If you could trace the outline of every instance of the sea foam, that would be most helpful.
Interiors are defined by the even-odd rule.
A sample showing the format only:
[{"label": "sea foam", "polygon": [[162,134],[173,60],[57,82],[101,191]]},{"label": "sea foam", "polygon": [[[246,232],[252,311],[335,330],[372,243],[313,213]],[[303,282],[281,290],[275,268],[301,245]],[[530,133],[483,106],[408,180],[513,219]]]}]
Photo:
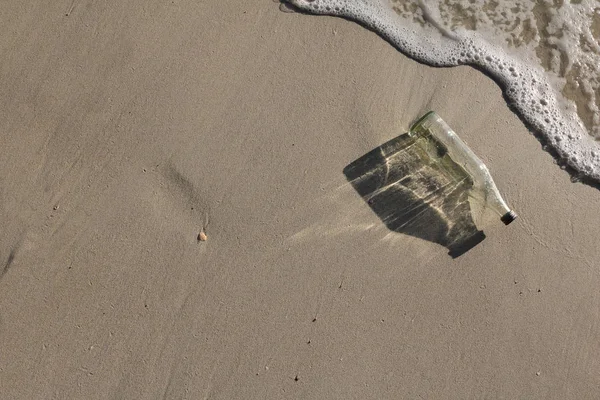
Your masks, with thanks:
[{"label": "sea foam", "polygon": [[362,0],[285,0],[290,4],[309,13],[339,16],[359,22],[376,32],[409,57],[433,66],[444,67],[471,65],[483,70],[501,86],[511,106],[542,140],[547,148],[558,156],[560,164],[572,168],[577,177],[600,182],[600,117],[598,113],[600,86],[598,74],[600,66],[600,8],[595,1],[583,0],[558,7],[551,1],[486,1]]}]

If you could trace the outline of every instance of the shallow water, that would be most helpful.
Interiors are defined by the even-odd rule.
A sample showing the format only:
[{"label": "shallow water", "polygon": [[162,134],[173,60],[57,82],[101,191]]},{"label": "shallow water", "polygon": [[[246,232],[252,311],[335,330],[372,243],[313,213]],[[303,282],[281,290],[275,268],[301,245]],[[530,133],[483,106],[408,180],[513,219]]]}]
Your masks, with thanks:
[{"label": "shallow water", "polygon": [[473,65],[483,70],[501,86],[512,107],[560,158],[561,163],[574,169],[580,177],[600,181],[600,2],[593,0],[515,0],[511,1],[485,0],[286,0],[291,4],[310,13],[340,16],[354,20],[368,26],[408,56],[434,66]]}]

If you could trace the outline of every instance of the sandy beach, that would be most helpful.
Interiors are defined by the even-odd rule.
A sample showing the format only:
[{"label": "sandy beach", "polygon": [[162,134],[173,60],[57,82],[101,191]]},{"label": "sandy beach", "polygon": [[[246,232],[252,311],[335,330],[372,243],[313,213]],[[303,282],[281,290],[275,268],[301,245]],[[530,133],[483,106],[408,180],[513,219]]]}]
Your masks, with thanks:
[{"label": "sandy beach", "polygon": [[[7,2],[0,17],[0,227],[0,398],[18,399],[595,399],[600,391],[600,253],[598,242],[600,190],[571,180],[506,104],[497,84],[470,67],[435,69],[410,60],[369,30],[343,19],[282,12],[272,0],[230,1]],[[407,131],[411,123],[428,110],[436,110],[486,163],[503,195],[520,216],[512,225],[494,224],[485,229],[486,240],[454,259],[443,245],[389,230],[347,181],[343,169],[373,149]]]}]

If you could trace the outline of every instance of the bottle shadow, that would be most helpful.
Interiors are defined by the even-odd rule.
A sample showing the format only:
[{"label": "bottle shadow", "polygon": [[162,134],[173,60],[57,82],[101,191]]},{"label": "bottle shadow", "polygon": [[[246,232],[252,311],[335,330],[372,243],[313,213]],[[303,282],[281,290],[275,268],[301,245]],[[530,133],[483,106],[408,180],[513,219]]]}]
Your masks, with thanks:
[{"label": "bottle shadow", "polygon": [[472,181],[467,177],[449,174],[434,160],[422,156],[422,152],[408,134],[404,134],[383,144],[346,166],[343,171],[345,177],[389,230],[401,233],[443,245],[448,249],[448,253],[453,259],[460,256],[474,247],[485,239],[485,234],[476,227],[472,217],[468,194]]}]

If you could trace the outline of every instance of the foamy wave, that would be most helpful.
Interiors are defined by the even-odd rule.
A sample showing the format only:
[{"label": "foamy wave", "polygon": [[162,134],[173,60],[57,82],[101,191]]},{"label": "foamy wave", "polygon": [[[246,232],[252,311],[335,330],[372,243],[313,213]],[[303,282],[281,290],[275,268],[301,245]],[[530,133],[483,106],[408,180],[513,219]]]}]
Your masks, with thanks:
[{"label": "foamy wave", "polygon": [[600,122],[598,114],[600,46],[594,38],[595,15],[600,32],[600,9],[595,9],[593,0],[563,6],[564,10],[555,10],[543,1],[472,2],[468,1],[378,0],[286,0],[291,4],[310,13],[340,16],[360,22],[376,32],[407,55],[420,61],[435,66],[474,65],[485,71],[499,83],[511,105],[559,157],[562,163],[572,168],[581,176],[600,182],[600,145],[592,136],[600,136]]}]

